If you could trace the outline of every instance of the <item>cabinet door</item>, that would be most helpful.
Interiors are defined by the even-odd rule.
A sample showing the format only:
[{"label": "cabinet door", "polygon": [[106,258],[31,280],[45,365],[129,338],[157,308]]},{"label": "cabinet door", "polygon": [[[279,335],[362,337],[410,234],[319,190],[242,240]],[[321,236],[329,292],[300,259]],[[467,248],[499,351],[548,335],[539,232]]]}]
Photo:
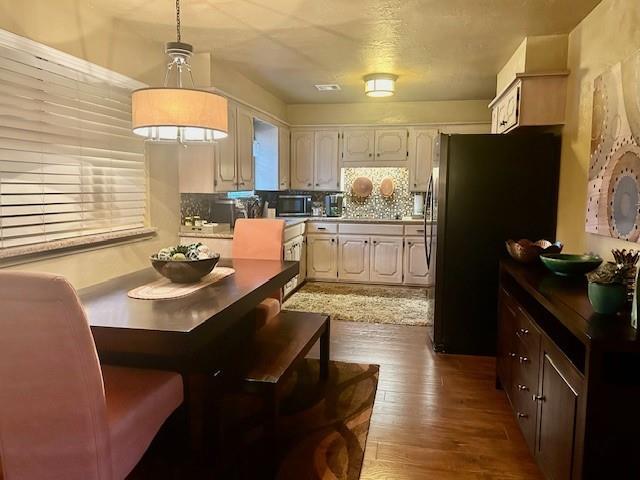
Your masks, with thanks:
[{"label": "cabinet door", "polygon": [[237,173],[236,150],[236,107],[229,103],[228,114],[228,136],[224,139],[220,140],[215,143],[215,188],[217,192],[225,192],[237,190],[237,186],[238,178]]},{"label": "cabinet door", "polygon": [[341,235],[338,240],[339,242],[338,267],[338,279],[348,281],[369,281],[369,276],[370,250],[369,245],[369,236]]},{"label": "cabinet door", "polygon": [[339,142],[339,135],[338,130],[318,130],[315,134],[314,184],[314,190],[337,190],[339,186],[338,146]]},{"label": "cabinet door", "polygon": [[239,108],[237,119],[237,158],[238,180],[238,190],[254,190],[254,167],[253,144],[254,138],[253,121],[253,117],[250,112]]},{"label": "cabinet door", "polygon": [[[284,251],[284,257],[283,257],[285,261],[293,261],[298,260],[296,257],[296,252],[295,239],[285,243],[283,247]],[[294,290],[297,285],[298,277],[294,277],[288,282],[284,285],[283,290],[283,295],[286,296]]]},{"label": "cabinet door", "polygon": [[372,282],[389,283],[402,283],[403,241],[402,237],[381,237],[371,237],[370,279]]},{"label": "cabinet door", "polygon": [[432,269],[427,268],[425,241],[419,237],[409,237],[405,239],[404,254],[404,283],[412,285],[425,285],[429,286],[433,285],[434,279],[433,273],[435,264],[432,258]]},{"label": "cabinet door", "polygon": [[307,242],[305,238],[301,236],[300,239],[300,262],[298,280],[300,284],[305,281],[307,274],[306,275],[307,267]]},{"label": "cabinet door", "polygon": [[278,145],[279,153],[279,190],[288,190],[290,187],[290,130],[285,127],[279,127],[279,141]]},{"label": "cabinet door", "polygon": [[408,154],[407,149],[408,129],[381,129],[375,131],[375,138],[376,162],[389,162],[406,161]]},{"label": "cabinet door", "polygon": [[515,349],[516,313],[516,309],[511,296],[502,288],[500,288],[499,299],[498,334],[496,361],[496,373],[502,387],[513,406],[514,400],[512,373],[513,363],[516,357]]},{"label": "cabinet door", "polygon": [[432,162],[438,130],[432,129],[415,129],[410,134],[409,156],[410,160],[409,170],[410,178],[410,191],[426,192],[432,171]]},{"label": "cabinet door", "polygon": [[374,144],[375,140],[374,130],[370,128],[366,129],[344,129],[342,135],[342,151],[341,158],[344,163],[362,162],[368,162],[372,161],[375,148]]},{"label": "cabinet door", "polygon": [[549,353],[545,351],[542,361],[541,389],[539,393],[538,432],[536,456],[547,478],[552,478],[556,480],[570,480],[572,476],[574,452],[574,442],[575,422],[579,396],[578,389],[572,386],[569,379],[571,375],[568,371],[564,371],[557,362],[552,359]]},{"label": "cabinet door", "polygon": [[333,280],[337,280],[337,237],[332,235],[319,235],[315,236],[309,236],[307,240],[308,244],[307,253],[307,274],[309,278],[318,279]]},{"label": "cabinet door", "polygon": [[215,164],[214,145],[208,144],[190,144],[185,148],[180,148],[178,153],[179,159],[179,187],[180,193],[214,193],[215,169]]},{"label": "cabinet door", "polygon": [[314,131],[293,131],[291,134],[291,189],[298,190],[311,190],[313,187],[314,165]]}]

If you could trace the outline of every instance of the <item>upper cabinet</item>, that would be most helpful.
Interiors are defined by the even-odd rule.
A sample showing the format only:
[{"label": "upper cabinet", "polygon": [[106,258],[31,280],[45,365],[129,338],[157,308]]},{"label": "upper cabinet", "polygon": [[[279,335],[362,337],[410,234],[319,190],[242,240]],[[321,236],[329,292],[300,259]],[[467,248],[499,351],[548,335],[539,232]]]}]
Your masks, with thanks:
[{"label": "upper cabinet", "polygon": [[278,147],[279,169],[279,190],[286,190],[290,188],[291,179],[290,174],[290,136],[291,134],[289,129],[285,127],[279,127],[278,130],[279,140]]},{"label": "upper cabinet", "polygon": [[238,107],[236,124],[237,124],[236,142],[237,156],[237,167],[238,175],[237,190],[253,190],[255,185],[254,176],[254,167],[253,144],[254,140],[253,115],[248,111]]},{"label": "upper cabinet", "polygon": [[291,189],[298,190],[338,190],[340,181],[338,160],[339,142],[339,131],[335,129],[326,129],[308,130],[292,130],[291,137]]},{"label": "upper cabinet", "polygon": [[432,162],[437,144],[438,130],[431,128],[414,128],[410,130],[408,152],[409,150],[409,163],[410,191],[423,192],[427,191],[432,168]]},{"label": "upper cabinet", "polygon": [[405,127],[398,129],[376,129],[375,134],[375,138],[376,160],[380,162],[395,162],[406,161],[408,154],[407,147],[408,131]]},{"label": "upper cabinet", "polygon": [[529,126],[551,126],[564,124],[568,72],[537,73],[518,73],[513,81],[493,100],[489,106],[492,110],[492,133],[502,134],[510,132],[520,127]]},{"label": "upper cabinet", "polygon": [[373,160],[375,149],[374,143],[375,139],[374,129],[368,128],[349,128],[343,130],[341,135],[342,139],[342,151],[341,155],[342,161],[346,163],[357,162],[368,162]]},{"label": "upper cabinet", "polygon": [[346,167],[353,166],[381,167],[388,166],[405,166],[408,156],[408,128],[380,128],[364,127],[362,128],[343,128],[340,134],[340,156],[341,164]]}]

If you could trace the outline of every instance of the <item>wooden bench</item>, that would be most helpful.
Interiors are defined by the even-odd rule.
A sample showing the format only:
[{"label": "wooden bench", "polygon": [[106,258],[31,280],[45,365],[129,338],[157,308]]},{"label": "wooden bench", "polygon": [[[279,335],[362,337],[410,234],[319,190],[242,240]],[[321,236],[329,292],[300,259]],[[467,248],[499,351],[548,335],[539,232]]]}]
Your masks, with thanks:
[{"label": "wooden bench", "polygon": [[258,331],[255,336],[248,370],[244,377],[244,386],[246,390],[263,393],[268,416],[267,434],[277,437],[277,423],[279,411],[280,387],[285,379],[294,371],[295,364],[305,357],[316,341],[320,340],[320,380],[327,380],[329,373],[330,339],[330,316],[321,314],[283,310]]}]

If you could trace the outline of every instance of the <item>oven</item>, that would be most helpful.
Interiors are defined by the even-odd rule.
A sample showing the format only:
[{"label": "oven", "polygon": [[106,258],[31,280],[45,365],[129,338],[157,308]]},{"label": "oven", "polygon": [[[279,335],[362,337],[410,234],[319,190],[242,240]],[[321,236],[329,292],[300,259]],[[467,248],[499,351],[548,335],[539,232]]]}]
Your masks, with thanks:
[{"label": "oven", "polygon": [[277,216],[282,217],[304,217],[312,215],[312,197],[307,195],[279,195],[278,198],[276,212]]}]

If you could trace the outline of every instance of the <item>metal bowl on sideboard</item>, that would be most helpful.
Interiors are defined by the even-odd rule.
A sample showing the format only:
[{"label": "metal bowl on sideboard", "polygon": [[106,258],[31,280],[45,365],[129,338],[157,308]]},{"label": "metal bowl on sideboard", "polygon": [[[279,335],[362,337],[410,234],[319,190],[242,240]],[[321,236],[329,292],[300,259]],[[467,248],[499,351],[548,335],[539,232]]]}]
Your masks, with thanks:
[{"label": "metal bowl on sideboard", "polygon": [[159,260],[156,255],[150,257],[151,262],[155,270],[162,275],[175,283],[195,283],[211,272],[220,259],[220,255],[216,254],[212,257],[207,259],[197,260]]}]

